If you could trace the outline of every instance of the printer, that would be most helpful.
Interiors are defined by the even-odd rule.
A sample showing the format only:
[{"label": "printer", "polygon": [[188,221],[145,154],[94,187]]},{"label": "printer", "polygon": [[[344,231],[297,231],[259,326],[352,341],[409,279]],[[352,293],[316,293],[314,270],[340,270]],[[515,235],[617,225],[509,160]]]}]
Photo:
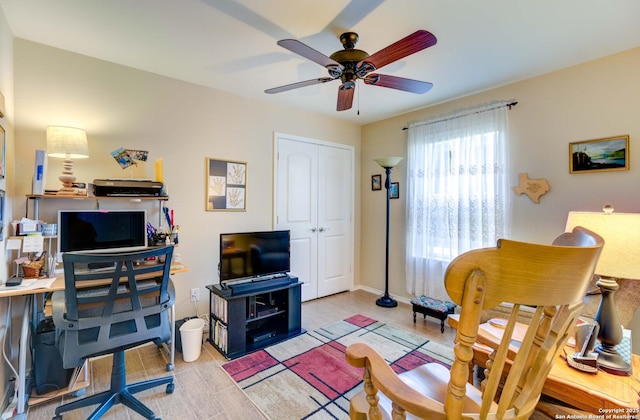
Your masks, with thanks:
[{"label": "printer", "polygon": [[94,179],[93,184],[93,194],[96,196],[133,196],[144,196],[157,197],[162,196],[163,190],[163,183],[146,179]]}]

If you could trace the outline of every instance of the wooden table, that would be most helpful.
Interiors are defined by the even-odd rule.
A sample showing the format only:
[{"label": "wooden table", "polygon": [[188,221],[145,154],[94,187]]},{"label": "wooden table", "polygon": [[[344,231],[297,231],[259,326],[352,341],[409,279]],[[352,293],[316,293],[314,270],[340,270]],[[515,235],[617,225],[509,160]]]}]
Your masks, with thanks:
[{"label": "wooden table", "polygon": [[[596,374],[586,373],[570,367],[562,354],[553,366],[545,382],[542,393],[574,407],[596,414],[604,414],[605,410],[618,408],[625,410],[623,414],[638,414],[638,391],[640,391],[640,356],[633,354],[631,362],[632,368],[632,376],[616,376],[600,370]],[[485,368],[490,353],[497,346],[502,335],[502,329],[495,327],[488,322],[481,324],[478,335],[478,342],[474,346],[473,365]],[[523,336],[527,328],[526,324],[517,324],[514,337]],[[449,316],[448,323],[454,328],[458,326],[459,314]],[[565,347],[567,354],[573,354],[576,350],[572,347]],[[512,346],[511,351],[517,351],[517,347]],[[472,376],[472,365],[470,373]]]}]

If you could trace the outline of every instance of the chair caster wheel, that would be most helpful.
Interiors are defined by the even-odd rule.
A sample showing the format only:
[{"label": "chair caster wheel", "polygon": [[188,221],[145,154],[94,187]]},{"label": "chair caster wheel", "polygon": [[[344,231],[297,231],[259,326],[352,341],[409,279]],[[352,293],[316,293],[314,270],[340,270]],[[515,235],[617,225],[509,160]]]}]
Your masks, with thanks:
[{"label": "chair caster wheel", "polygon": [[79,397],[83,396],[86,392],[86,388],[84,388],[79,390],[78,390],[72,393],[71,395],[75,397]]},{"label": "chair caster wheel", "polygon": [[167,363],[166,367],[166,371],[170,371],[174,370],[174,364],[172,363]]},{"label": "chair caster wheel", "polygon": [[171,383],[167,385],[166,389],[166,393],[168,394],[172,394],[174,392],[175,388],[175,384]]}]

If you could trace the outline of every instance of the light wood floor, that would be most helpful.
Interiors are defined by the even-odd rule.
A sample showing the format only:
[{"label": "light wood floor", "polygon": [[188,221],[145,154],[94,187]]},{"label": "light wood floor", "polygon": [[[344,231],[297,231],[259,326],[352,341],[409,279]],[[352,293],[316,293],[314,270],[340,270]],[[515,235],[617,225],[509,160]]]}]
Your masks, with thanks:
[{"label": "light wood floor", "polygon": [[[135,394],[159,416],[166,420],[177,419],[256,419],[265,418],[220,367],[226,360],[208,343],[204,343],[199,360],[191,363],[182,362],[180,353],[176,355],[174,374],[176,387],[174,394],[166,394],[163,386]],[[440,322],[430,317],[424,320],[418,315],[418,321],[414,325],[410,305],[401,303],[395,308],[382,308],[375,305],[376,295],[363,291],[353,291],[303,303],[302,307],[303,329],[312,330],[356,314],[361,314],[405,330],[419,334],[439,343],[451,345],[454,337],[454,331],[446,325],[444,335],[440,331]],[[146,345],[126,352],[128,383],[169,374],[164,370],[169,357],[153,345]],[[91,361],[91,383],[86,395],[108,389],[111,366],[111,356]],[[73,397],[62,397],[28,408],[28,420],[51,419],[57,406]],[[104,419],[137,419],[141,417],[119,404],[107,413]],[[65,420],[85,419],[95,407],[74,411],[63,416]]]}]

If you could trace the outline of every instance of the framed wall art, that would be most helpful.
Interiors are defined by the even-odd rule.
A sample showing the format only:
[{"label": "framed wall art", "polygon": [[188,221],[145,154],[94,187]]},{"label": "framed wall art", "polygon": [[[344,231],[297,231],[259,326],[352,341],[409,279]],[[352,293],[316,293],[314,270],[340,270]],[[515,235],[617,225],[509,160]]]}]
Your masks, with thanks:
[{"label": "framed wall art", "polygon": [[5,200],[5,191],[1,190],[0,191],[0,241],[2,241],[5,239],[4,228],[4,222]]},{"label": "framed wall art", "polygon": [[570,173],[580,173],[610,171],[623,171],[629,169],[629,135],[624,135],[620,136],[569,143],[569,157]]},{"label": "framed wall art", "polygon": [[247,162],[219,160],[208,158],[206,160],[206,211],[246,211]]},{"label": "framed wall art", "polygon": [[371,178],[371,189],[374,191],[381,190],[382,188],[381,179],[381,175],[379,174],[375,175],[372,175]]},{"label": "framed wall art", "polygon": [[389,193],[390,199],[399,199],[399,182],[391,182],[390,185]]},{"label": "framed wall art", "polygon": [[4,128],[0,125],[0,179],[4,178],[5,176],[6,168],[5,145],[6,141],[5,140],[5,132]]}]

